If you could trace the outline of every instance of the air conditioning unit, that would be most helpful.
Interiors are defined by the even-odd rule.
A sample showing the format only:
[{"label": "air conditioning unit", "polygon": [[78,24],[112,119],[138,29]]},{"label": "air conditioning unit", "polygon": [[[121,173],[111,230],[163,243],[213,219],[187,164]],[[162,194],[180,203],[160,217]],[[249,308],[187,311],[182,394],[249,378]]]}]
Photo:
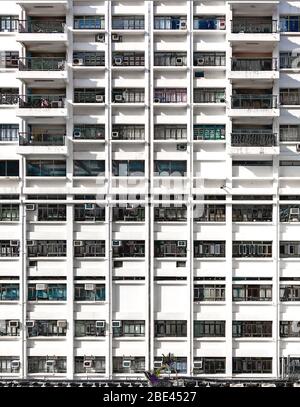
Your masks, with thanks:
[{"label": "air conditioning unit", "polygon": [[35,322],[33,321],[35,320],[27,320],[26,323],[26,328],[30,328],[34,327]]},{"label": "air conditioning unit", "polygon": [[19,245],[19,240],[11,240],[10,242],[10,246],[13,247],[18,247]]},{"label": "air conditioning unit", "polygon": [[124,360],[122,364],[123,368],[130,368],[131,366],[131,361],[129,360]]},{"label": "air conditioning unit", "polygon": [[186,151],[187,149],[187,145],[185,144],[177,144],[176,147],[177,150],[180,151]]},{"label": "air conditioning unit", "polygon": [[87,283],[84,285],[84,289],[87,291],[91,291],[95,290],[95,284],[91,283]]},{"label": "air conditioning unit", "polygon": [[121,241],[117,240],[113,240],[112,243],[112,247],[120,247],[121,245]]},{"label": "air conditioning unit", "polygon": [[112,34],[112,38],[111,36],[113,42],[120,42],[122,40],[122,36],[118,34]]},{"label": "air conditioning unit", "polygon": [[218,29],[223,30],[226,28],[226,24],[225,19],[221,19],[223,20],[219,20],[218,25]]},{"label": "air conditioning unit", "polygon": [[25,206],[27,211],[34,211],[35,209],[35,204],[26,204]]},{"label": "air conditioning unit", "polygon": [[112,134],[112,138],[118,138],[119,136],[119,132],[117,131],[113,131]]},{"label": "air conditioning unit", "polygon": [[105,35],[103,34],[97,34],[95,37],[95,42],[103,42],[101,43],[105,42]]},{"label": "air conditioning unit", "polygon": [[27,247],[31,247],[35,245],[35,241],[33,240],[28,240],[27,243]]},{"label": "air conditioning unit", "polygon": [[66,328],[67,326],[67,321],[65,320],[57,320],[57,327],[60,328]]},{"label": "air conditioning unit", "polygon": [[202,369],[203,367],[203,361],[194,361],[194,364],[193,365],[195,369]]},{"label": "air conditioning unit", "polygon": [[86,368],[92,368],[93,364],[93,360],[89,359],[85,360],[83,362],[83,367]]},{"label": "air conditioning unit", "polygon": [[158,98],[154,98],[154,103],[160,103],[160,99]]},{"label": "air conditioning unit", "polygon": [[47,288],[47,284],[41,283],[37,283],[36,285],[36,289],[37,291],[42,290],[48,289]]},{"label": "air conditioning unit", "polygon": [[114,97],[114,101],[117,102],[123,102],[123,96],[121,95],[115,95]]},{"label": "air conditioning unit", "polygon": [[18,328],[19,326],[19,321],[17,320],[13,320],[9,321],[9,327],[12,328]]},{"label": "air conditioning unit", "polygon": [[11,367],[14,371],[15,370],[20,368],[20,361],[18,360],[12,360],[11,363]]},{"label": "air conditioning unit", "polygon": [[300,215],[300,208],[290,208],[290,215]]},{"label": "air conditioning unit", "polygon": [[81,136],[81,131],[79,130],[74,130],[73,135],[74,138],[80,138]]},{"label": "air conditioning unit", "polygon": [[73,61],[73,65],[82,65],[84,64],[84,60],[81,58],[74,58]]},{"label": "air conditioning unit", "polygon": [[296,144],[296,151],[299,152],[300,152],[300,144]]},{"label": "air conditioning unit", "polygon": [[74,239],[74,244],[73,242],[74,247],[79,247],[83,246],[83,241],[75,240]]},{"label": "air conditioning unit", "polygon": [[185,21],[180,21],[179,27],[181,28],[179,29],[186,29],[187,27],[187,22]]},{"label": "air conditioning unit", "polygon": [[106,323],[104,322],[106,321],[96,321],[95,323],[95,327],[98,328],[105,328]]},{"label": "air conditioning unit", "polygon": [[175,64],[178,66],[182,66],[183,64],[183,58],[181,57],[176,57]]},{"label": "air conditioning unit", "polygon": [[203,66],[205,63],[205,59],[203,58],[197,58],[197,65],[199,66]]},{"label": "air conditioning unit", "polygon": [[54,359],[50,359],[52,360],[46,360],[46,367],[54,367],[56,362]]},{"label": "air conditioning unit", "polygon": [[122,65],[123,61],[123,58],[121,57],[115,57],[114,60],[114,64],[117,65]]},{"label": "air conditioning unit", "polygon": [[154,361],[154,368],[157,369],[161,368],[162,366],[162,361]]},{"label": "air conditioning unit", "polygon": [[121,326],[121,321],[112,321],[112,328],[120,328]]},{"label": "air conditioning unit", "polygon": [[88,204],[84,204],[85,211],[86,210],[94,210],[95,208],[95,204],[91,203],[86,203]]},{"label": "air conditioning unit", "polygon": [[186,247],[186,241],[178,241],[177,244],[178,247]]},{"label": "air conditioning unit", "polygon": [[95,98],[96,102],[104,102],[104,95],[96,95]]}]

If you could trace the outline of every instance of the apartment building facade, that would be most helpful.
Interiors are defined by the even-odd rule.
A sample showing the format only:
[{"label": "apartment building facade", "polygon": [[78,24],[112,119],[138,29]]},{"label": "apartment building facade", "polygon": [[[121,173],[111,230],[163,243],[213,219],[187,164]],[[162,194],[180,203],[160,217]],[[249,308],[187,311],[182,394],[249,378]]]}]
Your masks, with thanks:
[{"label": "apartment building facade", "polygon": [[171,353],[175,359],[173,374],[186,376],[232,378],[277,378],[298,373],[300,361],[300,155],[300,6],[298,1],[172,0],[17,0],[1,1],[0,28],[0,378],[98,379],[105,378],[143,377],[143,371],[162,366],[162,356]]}]

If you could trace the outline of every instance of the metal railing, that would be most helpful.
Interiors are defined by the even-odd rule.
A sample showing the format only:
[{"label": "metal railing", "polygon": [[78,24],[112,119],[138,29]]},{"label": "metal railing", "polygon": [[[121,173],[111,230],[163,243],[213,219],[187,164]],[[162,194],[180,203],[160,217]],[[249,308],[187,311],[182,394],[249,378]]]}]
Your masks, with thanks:
[{"label": "metal railing", "polygon": [[273,71],[278,69],[278,67],[277,58],[232,58],[232,71]]},{"label": "metal railing", "polygon": [[254,18],[252,22],[250,18],[240,19],[242,18],[237,18],[231,22],[232,24],[232,33],[249,33],[254,34],[273,33],[277,33],[278,31],[278,21],[276,20],[263,21],[259,21],[259,18]]},{"label": "metal railing", "polygon": [[10,93],[0,93],[0,105],[13,105],[18,103],[19,99],[19,95]]},{"label": "metal railing", "polygon": [[187,101],[187,90],[185,89],[155,89],[154,92],[154,103],[186,103]]},{"label": "metal railing", "polygon": [[66,66],[66,62],[64,58],[50,57],[28,57],[24,58],[19,58],[19,70],[22,71],[60,71],[65,70]]},{"label": "metal railing", "polygon": [[35,134],[23,132],[19,132],[19,145],[26,146],[24,145],[49,146],[64,146],[66,138],[65,135],[51,134],[43,133],[39,134]]},{"label": "metal railing", "polygon": [[294,126],[290,126],[292,127],[286,126],[280,126],[280,141],[284,142],[285,141],[300,141],[300,126],[296,126],[298,125]]},{"label": "metal railing", "polygon": [[194,66],[225,66],[226,64],[226,56],[225,52],[195,52],[193,56],[193,60]]},{"label": "metal railing", "polygon": [[239,132],[235,132],[231,134],[231,144],[232,146],[243,147],[269,147],[276,146],[277,134],[275,133],[270,133],[266,132],[266,133],[257,132],[257,134],[254,130],[254,132],[248,133]]},{"label": "metal railing", "polygon": [[295,92],[287,92],[281,91],[280,94],[280,104],[283,105],[300,105],[300,91],[299,93],[298,90]]},{"label": "metal railing", "polygon": [[194,103],[225,103],[225,90],[222,89],[220,90],[200,89],[194,89]]},{"label": "metal railing", "polygon": [[63,108],[65,107],[66,97],[64,94],[53,94],[49,95],[41,94],[33,94],[29,95],[20,95],[19,98],[19,107],[22,108]]},{"label": "metal railing", "polygon": [[66,25],[64,21],[58,20],[54,20],[48,19],[50,20],[20,20],[19,23],[19,33],[64,33]]},{"label": "metal railing", "polygon": [[241,95],[233,95],[231,98],[232,104],[232,108],[235,109],[270,109],[277,108],[277,96],[275,95],[265,95],[253,94],[245,95],[239,94]]}]

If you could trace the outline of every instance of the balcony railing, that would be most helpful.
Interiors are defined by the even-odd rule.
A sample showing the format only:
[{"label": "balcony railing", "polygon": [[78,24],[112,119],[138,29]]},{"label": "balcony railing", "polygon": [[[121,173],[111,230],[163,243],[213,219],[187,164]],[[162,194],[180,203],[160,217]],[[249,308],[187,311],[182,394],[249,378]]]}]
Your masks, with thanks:
[{"label": "balcony railing", "polygon": [[296,91],[290,90],[292,91],[281,91],[280,94],[280,101],[281,105],[300,105],[300,93],[297,88],[297,90]]},{"label": "balcony railing", "polygon": [[66,64],[66,62],[64,58],[50,57],[29,57],[25,58],[19,58],[19,70],[22,71],[60,71],[65,70]]},{"label": "balcony railing", "polygon": [[241,95],[233,95],[232,98],[232,108],[235,109],[272,109],[277,108],[277,96],[275,95],[265,95],[253,94],[245,95],[239,94]]},{"label": "balcony railing", "polygon": [[7,93],[0,93],[0,105],[13,105],[17,104],[19,100],[19,96],[17,94]]},{"label": "balcony railing", "polygon": [[51,134],[44,133],[42,134],[34,134],[23,132],[19,134],[19,145],[23,146],[27,145],[36,146],[64,146],[66,138],[65,135]]},{"label": "balcony railing", "polygon": [[194,89],[194,103],[225,103],[225,90],[221,89],[220,90],[206,89]]},{"label": "balcony railing", "polygon": [[277,58],[232,58],[232,71],[273,71],[278,69],[278,67]]},{"label": "balcony railing", "polygon": [[231,134],[231,145],[237,147],[269,147],[276,146],[277,135],[274,133],[263,133],[257,132],[246,133],[240,132],[236,132]]},{"label": "balcony railing", "polygon": [[65,29],[65,22],[64,22],[60,20],[50,20],[46,19],[48,20],[20,20],[19,23],[19,32],[22,33],[64,33]]},{"label": "balcony railing", "polygon": [[19,98],[19,107],[22,108],[64,108],[65,106],[65,101],[66,96],[63,94],[53,94],[49,95],[41,94],[32,94],[30,95],[20,95]]},{"label": "balcony railing", "polygon": [[244,19],[238,18],[232,21],[232,33],[239,33],[243,34],[244,33],[258,34],[271,33],[277,33],[278,31],[278,24],[277,20],[261,21],[260,22],[258,18],[254,18],[252,22],[251,19],[247,18]]},{"label": "balcony railing", "polygon": [[154,92],[154,103],[186,103],[187,101],[187,90],[185,89],[155,89]]},{"label": "balcony railing", "polygon": [[281,142],[290,141],[300,141],[300,126],[294,125],[288,126],[290,125],[284,125],[280,126],[280,140]]},{"label": "balcony railing", "polygon": [[288,55],[285,53],[281,54],[280,55],[280,68],[283,69],[291,69],[289,68],[299,69],[299,53],[298,53],[295,55]]}]

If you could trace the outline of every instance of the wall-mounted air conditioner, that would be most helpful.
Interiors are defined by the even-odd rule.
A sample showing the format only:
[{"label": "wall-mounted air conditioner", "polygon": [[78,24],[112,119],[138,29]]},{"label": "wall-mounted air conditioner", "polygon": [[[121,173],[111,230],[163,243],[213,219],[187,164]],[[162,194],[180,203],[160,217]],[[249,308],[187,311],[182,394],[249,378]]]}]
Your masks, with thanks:
[{"label": "wall-mounted air conditioner", "polygon": [[30,328],[34,327],[35,322],[33,321],[35,320],[27,320],[26,323],[26,328]]},{"label": "wall-mounted air conditioner", "polygon": [[34,211],[35,209],[35,204],[26,204],[25,206],[27,211]]},{"label": "wall-mounted air conditioner", "polygon": [[112,38],[111,36],[113,42],[120,42],[122,40],[122,36],[118,34],[112,34]]},{"label": "wall-mounted air conditioner", "polygon": [[121,326],[121,321],[112,321],[112,327],[115,328],[120,328]]},{"label": "wall-mounted air conditioner", "polygon": [[154,361],[154,368],[157,369],[161,368],[162,366],[162,361]]},{"label": "wall-mounted air conditioner", "polygon": [[178,247],[186,247],[186,241],[178,241],[177,244]]},{"label": "wall-mounted air conditioner", "polygon": [[83,367],[86,368],[92,368],[93,364],[93,360],[89,359],[85,360],[83,362]]},{"label": "wall-mounted air conditioner", "polygon": [[300,144],[296,144],[296,151],[299,152],[300,152]]},{"label": "wall-mounted air conditioner", "polygon": [[202,369],[203,367],[203,361],[194,361],[193,365],[195,369]]},{"label": "wall-mounted air conditioner", "polygon": [[20,361],[18,360],[12,360],[11,363],[11,367],[14,371],[15,370],[20,368]]},{"label": "wall-mounted air conditioner", "polygon": [[65,320],[57,320],[57,327],[60,328],[66,328],[67,326],[67,321]]},{"label": "wall-mounted air conditioner", "polygon": [[105,35],[103,34],[97,34],[95,37],[95,42],[103,42],[101,43],[105,42]]},{"label": "wall-mounted air conditioner", "polygon": [[185,144],[181,143],[183,144],[178,144],[176,145],[176,149],[179,151],[186,151],[187,149],[187,144]]},{"label": "wall-mounted air conditioner", "polygon": [[300,215],[300,208],[290,208],[290,215]]},{"label": "wall-mounted air conditioner", "polygon": [[36,289],[37,291],[42,290],[46,290],[47,288],[47,284],[43,283],[37,283],[36,285]]},{"label": "wall-mounted air conditioner", "polygon": [[122,65],[123,61],[123,58],[121,57],[114,57],[114,64],[117,65]]},{"label": "wall-mounted air conditioner", "polygon": [[117,131],[113,131],[112,134],[112,138],[118,138],[119,136],[119,132]]},{"label": "wall-mounted air conditioner", "polygon": [[120,247],[121,245],[121,241],[119,240],[113,240],[112,243],[112,247]]},{"label": "wall-mounted air conditioner", "polygon": [[95,323],[95,327],[98,328],[105,328],[105,323],[106,325],[105,321],[96,321]]},{"label": "wall-mounted air conditioner", "polygon": [[95,284],[91,283],[87,283],[84,285],[84,289],[87,291],[91,291],[95,290]]},{"label": "wall-mounted air conditioner", "polygon": [[95,204],[91,203],[88,203],[84,204],[85,211],[86,210],[94,210],[95,208]]},{"label": "wall-mounted air conditioner", "polygon": [[114,101],[117,102],[122,102],[123,100],[123,96],[121,95],[115,95],[114,97]]},{"label": "wall-mounted air conditioner", "polygon": [[79,130],[74,130],[73,135],[74,138],[81,138],[81,131]]},{"label": "wall-mounted air conditioner", "polygon": [[35,245],[35,241],[33,240],[28,240],[27,243],[27,247],[31,247]]},{"label": "wall-mounted air conditioner", "polygon": [[83,246],[83,241],[78,240],[74,240],[73,244],[75,248],[76,247],[80,247]]},{"label": "wall-mounted air conditioner", "polygon": [[19,321],[17,320],[13,320],[9,321],[9,327],[12,328],[18,328],[19,326]]},{"label": "wall-mounted air conditioner", "polygon": [[96,102],[104,102],[104,95],[96,95],[95,98]]},{"label": "wall-mounted air conditioner", "polygon": [[176,57],[175,64],[178,66],[182,66],[183,64],[183,58],[181,57]]},{"label": "wall-mounted air conditioner", "polygon": [[123,368],[130,368],[131,366],[131,361],[129,360],[124,360],[122,364]]},{"label": "wall-mounted air conditioner", "polygon": [[199,66],[203,66],[205,63],[205,59],[203,58],[197,58],[197,65]]},{"label": "wall-mounted air conditioner", "polygon": [[73,65],[75,65],[79,66],[84,64],[84,60],[81,58],[74,58],[73,61]]},{"label": "wall-mounted air conditioner", "polygon": [[160,103],[160,99],[158,98],[154,98],[154,103]]},{"label": "wall-mounted air conditioner", "polygon": [[186,29],[187,27],[187,22],[185,21],[180,21],[179,27],[181,28],[179,29]]},{"label": "wall-mounted air conditioner", "polygon": [[11,240],[10,242],[10,246],[13,247],[18,247],[19,245],[19,240]]},{"label": "wall-mounted air conditioner", "polygon": [[46,367],[54,367],[56,362],[54,359],[48,359],[50,360],[46,360]]}]

